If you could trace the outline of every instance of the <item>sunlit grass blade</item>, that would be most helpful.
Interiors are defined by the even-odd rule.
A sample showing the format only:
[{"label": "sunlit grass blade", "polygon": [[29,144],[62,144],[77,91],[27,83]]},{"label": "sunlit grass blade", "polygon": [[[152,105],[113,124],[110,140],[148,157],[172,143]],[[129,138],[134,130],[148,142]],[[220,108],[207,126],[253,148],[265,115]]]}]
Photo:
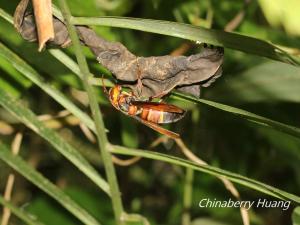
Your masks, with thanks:
[{"label": "sunlit grass blade", "polygon": [[137,18],[117,17],[99,17],[95,18],[87,17],[72,17],[72,23],[78,25],[96,25],[114,27],[126,28],[138,30],[172,36],[190,40],[192,41],[210,44],[238,50],[243,52],[257,55],[295,65],[300,65],[300,59],[290,55],[276,46],[266,41],[239,34],[226,32],[221,30],[208,29],[188,24],[166,21]]},{"label": "sunlit grass blade", "polygon": [[136,156],[140,156],[146,158],[163,161],[172,164],[189,168],[209,174],[218,177],[222,177],[226,178],[231,181],[242,185],[258,191],[269,195],[283,200],[292,201],[296,203],[300,203],[300,197],[281,190],[258,181],[233,173],[214,167],[207,165],[200,165],[196,163],[176,157],[160,153],[143,150],[138,150],[130,149],[120,146],[111,145],[110,148],[111,152],[124,155]]},{"label": "sunlit grass blade", "polygon": [[122,218],[123,216],[124,224],[125,225],[150,225],[150,223],[147,218],[144,217],[138,214],[129,214],[123,213]]},{"label": "sunlit grass blade", "polygon": [[0,9],[0,16],[7,21],[11,23],[13,22],[12,19],[12,17],[1,8]]},{"label": "sunlit grass blade", "polygon": [[242,109],[237,108],[223,104],[203,99],[199,99],[191,96],[188,96],[179,92],[178,92],[173,91],[172,94],[175,98],[177,98],[191,102],[193,102],[199,104],[205,104],[212,107],[216,108],[220,110],[228,112],[246,119],[253,122],[260,124],[260,125],[270,127],[274,129],[291,135],[300,138],[300,129],[296,127],[292,126],[266,118],[267,117],[260,116]]},{"label": "sunlit grass blade", "polygon": [[47,84],[39,74],[33,68],[17,55],[0,42],[0,56],[4,57],[7,61],[9,61],[15,68],[16,69],[26,77],[38,86],[49,95],[56,101],[86,124],[85,125],[89,127],[91,130],[95,131],[95,126],[93,122],[89,116],[85,113],[83,112],[62,93],[49,84]]},{"label": "sunlit grass blade", "polygon": [[13,168],[30,181],[53,198],[58,202],[66,209],[85,224],[94,225],[99,225],[100,223],[89,214],[86,210],[81,207],[62,191],[27,164],[25,161],[18,156],[12,154],[10,150],[2,143],[0,141],[0,158],[6,163]]},{"label": "sunlit grass blade", "polygon": [[100,188],[107,193],[109,193],[109,188],[107,183],[97,172],[87,161],[82,155],[54,131],[46,127],[42,122],[38,120],[36,116],[30,109],[26,108],[20,104],[17,100],[15,100],[2,90],[0,88],[0,105],[1,105],[10,112],[18,119],[28,127],[46,140],[58,151],[63,155],[70,161],[81,171],[95,183]]}]

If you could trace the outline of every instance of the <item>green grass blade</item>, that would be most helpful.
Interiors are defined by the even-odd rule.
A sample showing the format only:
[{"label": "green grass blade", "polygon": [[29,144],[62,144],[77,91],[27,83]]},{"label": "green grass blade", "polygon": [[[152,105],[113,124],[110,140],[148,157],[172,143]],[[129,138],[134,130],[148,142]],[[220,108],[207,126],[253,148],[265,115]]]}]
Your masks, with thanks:
[{"label": "green grass blade", "polygon": [[220,110],[228,112],[246,119],[253,122],[257,123],[263,126],[270,127],[274,129],[291,135],[300,138],[300,129],[296,127],[292,126],[266,118],[244,110],[230,106],[223,104],[203,99],[199,99],[191,96],[188,96],[179,92],[173,92],[172,93],[172,95],[176,98],[199,104],[205,104],[212,107],[216,108]]},{"label": "green grass blade", "polygon": [[93,122],[89,116],[85,113],[83,112],[73,103],[65,96],[59,91],[53,87],[49,84],[47,84],[39,74],[29,65],[26,62],[0,42],[0,56],[4,57],[4,58],[12,64],[15,68],[17,70],[23,74],[26,77],[38,86],[55,100],[65,108],[68,110],[82,121],[87,126],[92,130],[95,131],[95,126]]},{"label": "green grass blade", "polygon": [[0,16],[4,19],[10,23],[13,23],[13,19],[10,14],[9,14],[6,12],[1,8],[0,9]]},{"label": "green grass blade", "polygon": [[[198,99],[191,96],[187,96],[179,92],[174,92],[175,91],[172,92],[173,96],[180,98],[182,101],[182,99],[199,104],[202,103],[218,109],[221,110],[232,113],[246,119],[264,126],[270,127],[274,129],[291,135],[296,137],[300,137],[300,129],[295,127],[278,122],[261,116],[255,114],[247,111],[230,106],[207,100],[202,99]],[[59,52],[58,51],[60,50],[54,50],[56,51],[54,55],[58,58],[64,58],[68,57],[63,55],[65,53]],[[76,72],[78,68],[75,67],[77,66],[73,66],[74,72]],[[67,64],[72,65],[73,65],[74,61],[70,63]],[[73,60],[68,58],[66,60],[68,61]],[[65,57],[58,57],[60,56],[64,56]]]},{"label": "green grass blade", "polygon": [[163,161],[172,164],[189,168],[209,174],[217,177],[218,176],[224,177],[231,181],[261,192],[280,199],[288,201],[292,201],[296,203],[300,203],[300,197],[281,190],[268,185],[258,181],[233,173],[214,167],[207,165],[200,165],[193,162],[176,157],[151,151],[130,149],[120,146],[111,145],[110,148],[111,152],[124,155],[139,156],[150,159]]},{"label": "green grass blade", "polygon": [[62,63],[64,65],[68,68],[81,79],[82,79],[82,74],[81,76],[80,70],[77,63],[69,56],[62,51],[63,50],[55,49],[48,49],[49,53]]},{"label": "green grass blade", "polygon": [[11,203],[5,200],[1,194],[0,196],[0,204],[1,204],[7,208],[11,210],[12,213],[25,223],[29,225],[42,225],[44,224],[39,221],[38,220],[35,215],[30,214],[27,212],[15,206]]},{"label": "green grass blade", "polygon": [[42,122],[38,120],[35,114],[27,108],[23,107],[18,101],[13,99],[6,93],[0,89],[0,105],[1,105],[10,112],[24,124],[46,140],[58,151],[63,155],[88,177],[100,188],[105,192],[109,194],[109,187],[107,183],[97,172],[86,160],[86,159],[82,157],[80,153],[76,150],[62,138],[54,131],[46,127]]},{"label": "green grass blade", "polygon": [[[300,129],[295,127],[278,122],[261,116],[255,114],[247,111],[223,104],[207,100],[194,98],[195,97],[185,95],[179,92],[174,92],[175,91],[172,92],[173,96],[180,98],[182,101],[182,99],[199,104],[202,103],[218,109],[221,110],[232,113],[235,115],[239,116],[246,119],[264,126],[270,127],[274,129],[291,135],[296,137],[300,137]],[[55,50],[54,55],[55,57],[64,59],[66,58],[66,61],[70,61],[70,62],[67,64],[72,65],[74,64],[71,68],[73,67],[75,73],[77,71],[78,67],[77,65],[75,66],[74,62],[71,61],[72,59],[68,58],[61,51],[59,53],[59,50]]]},{"label": "green grass blade", "polygon": [[[202,99],[198,99],[188,96],[186,96],[180,93],[174,93],[174,95],[182,99],[197,103],[201,103],[209,105],[215,108],[235,114],[252,121],[258,122],[262,125],[271,127],[275,129],[289,134],[300,138],[300,132],[298,128],[274,121],[264,117],[236,108],[222,104]],[[114,18],[110,21],[116,26],[121,27],[132,28],[136,25],[137,27],[141,26],[146,22],[144,20],[128,18]],[[60,50],[51,50],[53,55],[58,58],[62,58],[64,62],[74,73],[78,75],[80,74],[78,66],[68,57],[64,53],[58,52]],[[95,131],[94,124],[91,124],[92,122],[90,118],[86,119],[77,115],[84,123],[86,125],[94,131]],[[108,19],[106,16],[102,21],[95,20],[99,22],[104,23],[99,25],[108,25]],[[203,29],[197,27],[194,29]],[[139,26],[135,24],[135,22],[139,24]],[[89,20],[90,22],[89,18],[83,18]],[[132,24],[131,21],[135,21]],[[0,49],[0,55],[1,53],[1,47]],[[153,20],[150,21],[152,24]],[[165,22],[168,23],[170,22]],[[155,29],[157,28],[152,28]]]},{"label": "green grass blade", "polygon": [[299,206],[295,208],[292,214],[293,225],[300,225],[300,208]]},{"label": "green grass blade", "polygon": [[89,79],[91,76],[87,62],[82,50],[78,35],[74,26],[69,22],[72,16],[66,0],[59,0],[59,4],[71,39],[74,46],[75,55],[83,78],[82,81],[84,88],[86,91],[88,96],[90,108],[95,123],[97,140],[98,140],[98,145],[103,161],[107,179],[110,188],[111,198],[114,213],[116,221],[116,224],[123,224],[121,217],[124,211],[120,192],[117,178],[115,168],[112,161],[112,157],[111,153],[107,150],[108,140],[105,131],[105,127],[102,115],[97,100],[97,95],[93,86],[89,83]]},{"label": "green grass blade", "polygon": [[[48,49],[49,53],[59,61],[81,79],[83,78],[78,65],[73,59],[61,50],[57,49]],[[89,78],[89,84],[94,85],[102,86],[102,82],[101,78],[96,78],[95,79],[94,74],[89,74],[91,75]],[[111,87],[115,84],[107,79],[104,79],[104,83],[106,87]],[[91,130],[95,131],[94,128]]]},{"label": "green grass blade", "polygon": [[[76,116],[88,127],[95,132],[95,126],[93,122],[89,116],[83,112],[75,105],[69,100],[61,93],[57,90],[45,83],[44,83],[42,78],[35,70],[9,49],[1,43],[0,44],[0,56],[1,54],[8,60],[13,59],[17,59],[21,62],[19,66],[14,66],[18,71],[22,70],[27,72],[23,74],[46,92],[51,96],[59,103],[66,108]],[[73,72],[81,79],[82,79],[81,73],[79,68],[75,61],[62,51],[58,49],[49,49],[48,51],[58,60]],[[13,25],[13,20],[12,16],[7,13],[2,9],[0,7],[0,16]],[[56,7],[54,7],[56,14],[58,14],[59,18],[63,19],[60,13]],[[106,86],[112,86],[112,84],[106,81]]]},{"label": "green grass blade", "polygon": [[86,211],[82,208],[76,203],[68,196],[62,191],[27,164],[25,161],[18,156],[12,154],[10,150],[2,143],[0,141],[0,158],[6,163],[13,168],[30,181],[53,198],[58,202],[66,209],[70,212],[77,218],[85,224],[96,225],[100,224]]},{"label": "green grass blade", "polygon": [[138,30],[172,36],[190,40],[193,41],[215,45],[233,49],[252,54],[295,65],[300,65],[300,59],[290,55],[276,46],[266,41],[234,33],[231,33],[220,30],[216,30],[199,27],[188,24],[166,21],[137,18],[117,17],[99,17],[95,18],[89,17],[72,17],[72,23],[78,25],[99,25],[104,26],[126,28]]}]

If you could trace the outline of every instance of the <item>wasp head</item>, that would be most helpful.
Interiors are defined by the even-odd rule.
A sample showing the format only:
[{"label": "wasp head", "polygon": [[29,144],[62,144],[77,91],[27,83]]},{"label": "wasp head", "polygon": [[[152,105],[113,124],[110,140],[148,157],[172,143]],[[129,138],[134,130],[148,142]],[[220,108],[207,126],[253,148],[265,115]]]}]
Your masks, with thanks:
[{"label": "wasp head", "polygon": [[110,89],[109,94],[110,99],[113,104],[117,105],[119,100],[119,99],[122,89],[120,85],[118,85],[114,86],[114,87]]}]

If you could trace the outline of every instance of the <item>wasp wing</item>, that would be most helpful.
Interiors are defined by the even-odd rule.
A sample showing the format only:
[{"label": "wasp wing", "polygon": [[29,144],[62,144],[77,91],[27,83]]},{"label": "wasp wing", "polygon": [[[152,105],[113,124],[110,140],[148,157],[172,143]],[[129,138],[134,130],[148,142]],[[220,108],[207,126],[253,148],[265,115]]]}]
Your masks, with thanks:
[{"label": "wasp wing", "polygon": [[150,109],[158,111],[162,111],[166,112],[175,113],[184,114],[186,111],[174,105],[164,103],[154,102],[135,101],[132,101],[131,104],[142,108]]},{"label": "wasp wing", "polygon": [[173,139],[177,139],[180,138],[180,135],[176,133],[166,129],[162,127],[155,123],[144,120],[136,116],[131,116],[143,124],[151,128],[156,131],[169,137]]}]

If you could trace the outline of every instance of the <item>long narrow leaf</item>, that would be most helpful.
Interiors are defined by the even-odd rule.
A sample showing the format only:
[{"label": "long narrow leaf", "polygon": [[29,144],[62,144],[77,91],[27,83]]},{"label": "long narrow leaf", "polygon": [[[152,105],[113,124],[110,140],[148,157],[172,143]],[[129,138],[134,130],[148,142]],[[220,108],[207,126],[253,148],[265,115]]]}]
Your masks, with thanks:
[{"label": "long narrow leaf", "polygon": [[[91,118],[87,114],[83,112],[75,105],[65,96],[59,91],[43,81],[43,78],[29,65],[17,55],[5,46],[0,42],[0,55],[2,55],[10,62],[10,60],[15,60],[13,66],[24,75],[47,93],[59,103],[80,119],[88,128],[95,132],[95,126]],[[79,68],[75,61],[62,51],[58,49],[49,49],[50,54],[52,54],[56,59],[60,61],[80,78],[82,78],[80,72]],[[11,15],[10,15],[0,8],[0,16],[9,22],[9,23],[13,24],[13,19]],[[113,85],[111,83],[106,81],[105,83],[108,87]]]},{"label": "long narrow leaf", "polygon": [[263,126],[265,126],[270,127],[274,129],[291,135],[300,138],[300,128],[299,128],[292,126],[266,118],[244,110],[230,106],[223,104],[203,99],[199,99],[191,96],[188,96],[178,92],[172,92],[173,96],[190,102],[199,103],[205,104],[218,109],[224,111],[237,115],[250,121],[255,122]]},{"label": "long narrow leaf", "polygon": [[[260,125],[270,127],[274,129],[291,135],[296,137],[300,137],[300,129],[289,125],[266,118],[244,110],[223,104],[203,99],[193,98],[195,97],[185,95],[181,93],[172,91],[173,96],[174,96],[187,101],[196,103],[201,104],[205,104],[215,108],[221,110],[234,114],[253,122],[259,123]],[[55,50],[54,55],[56,57],[57,57],[64,54],[58,50]],[[75,68],[73,68],[76,72],[76,66],[72,66]],[[66,60],[68,61],[73,60],[68,58]],[[67,63],[71,65],[74,63]]]},{"label": "long narrow leaf", "polygon": [[59,4],[71,39],[74,46],[74,49],[79,68],[83,78],[82,83],[86,92],[88,96],[90,109],[95,123],[97,140],[98,140],[98,145],[103,161],[107,179],[110,189],[112,203],[116,224],[120,225],[124,223],[120,220],[124,211],[120,192],[116,174],[115,168],[112,161],[112,157],[111,153],[107,150],[108,141],[107,136],[105,132],[105,126],[103,120],[102,114],[99,107],[97,99],[97,95],[93,87],[89,82],[90,73],[88,65],[85,57],[83,53],[79,38],[75,28],[70,22],[72,16],[66,0],[58,0]]},{"label": "long narrow leaf", "polygon": [[[193,98],[195,97],[185,95],[179,92],[173,92],[175,91],[172,92],[173,96],[174,96],[187,101],[196,103],[201,104],[199,103],[205,104],[223,111],[229,112],[247,119],[248,120],[259,123],[261,125],[270,127],[274,129],[291,135],[296,137],[300,137],[300,130],[299,128],[284,124],[255,114],[247,111],[223,104],[203,99]],[[73,59],[68,58],[61,51],[57,50],[56,49],[53,55],[58,58],[67,58],[65,59],[68,63],[68,65],[73,65],[74,72],[76,73],[77,69],[73,62],[71,60]],[[65,56],[63,57],[57,57],[59,56]]]},{"label": "long narrow leaf", "polygon": [[19,156],[13,155],[9,149],[2,143],[0,141],[0,157],[3,161],[9,165],[25,177],[34,184],[53,198],[58,202],[66,209],[85,224],[96,225],[100,225],[86,210],[81,207],[62,191],[36,171],[31,167],[23,160]]},{"label": "long narrow leaf", "polygon": [[117,17],[99,17],[95,18],[79,17],[73,17],[72,22],[77,25],[99,25],[104,26],[126,28],[161,34],[182,38],[198,42],[202,42],[233,49],[248,53],[257,55],[295,65],[300,65],[300,59],[292,56],[280,49],[276,46],[266,41],[234,33],[231,33],[219,30],[208,29],[188,24],[166,21],[137,18]]},{"label": "long narrow leaf", "polygon": [[[48,49],[49,53],[53,56],[65,66],[69,69],[81,79],[82,79],[82,74],[81,76],[80,70],[77,63],[69,56],[61,50],[59,49]],[[90,78],[89,76],[89,83],[93,85],[102,85],[102,80],[99,79],[101,78],[94,78],[94,76],[92,73]],[[104,83],[106,87],[110,87],[114,86],[114,83],[106,79],[104,79]]]},{"label": "long narrow leaf", "polygon": [[95,131],[95,126],[93,122],[89,116],[85,113],[83,112],[62,93],[53,87],[49,84],[47,84],[39,74],[33,68],[17,55],[0,42],[0,56],[4,57],[7,61],[8,61],[20,72],[26,77],[38,86],[60,104],[65,108],[68,110],[82,121],[92,130]]},{"label": "long narrow leaf", "polygon": [[[197,103],[201,103],[206,104],[215,108],[238,115],[252,121],[258,122],[262,125],[271,127],[275,129],[289,134],[300,138],[300,132],[299,128],[291,126],[275,121],[269,119],[243,110],[222,104],[202,99],[199,99],[184,95],[180,93],[174,93],[174,95],[182,99]],[[112,26],[123,27],[134,29],[144,29],[143,24],[148,22],[151,24],[156,20],[149,20],[126,18],[115,18],[115,17],[111,19]],[[58,50],[51,50],[53,55],[57,58],[63,56],[64,62],[75,74],[79,75],[79,70],[77,65],[73,61]],[[94,131],[95,131],[94,124],[91,126],[90,118],[86,119],[77,115],[84,123]],[[104,25],[108,26],[110,20],[107,20],[111,17],[104,17],[102,21],[96,20],[99,25]],[[160,30],[155,27],[151,26],[151,29],[153,29],[153,32],[166,32]],[[59,15],[59,10],[55,7],[54,7],[56,14]],[[198,27],[194,27],[190,29],[194,29],[203,29]],[[4,11],[4,13],[5,18],[9,17]],[[87,18],[82,18],[85,20],[92,22]],[[270,47],[269,43],[266,44]],[[76,18],[74,22],[79,18]],[[149,30],[149,27],[145,28]],[[272,48],[276,48],[274,45]],[[205,29],[205,31],[210,32]],[[168,34],[167,32],[163,34]],[[93,18],[90,19],[93,21]],[[1,54],[1,47],[0,52]]]},{"label": "long narrow leaf", "polygon": [[252,179],[233,173],[214,167],[206,165],[200,165],[193,162],[176,157],[160,153],[143,150],[136,150],[130,149],[120,146],[111,145],[110,148],[111,152],[119,154],[135,156],[139,156],[151,159],[158,160],[177,165],[189,168],[209,174],[215,176],[221,176],[226,178],[231,181],[261,192],[280,199],[300,203],[300,197],[286,192],[268,185]]},{"label": "long narrow leaf", "polygon": [[41,121],[39,121],[34,113],[20,104],[17,100],[12,99],[7,93],[0,89],[0,104],[15,116],[28,127],[46,140],[58,151],[63,155],[88,177],[105,192],[109,194],[109,187],[107,183],[97,172],[86,160],[86,159],[81,156],[81,154],[70,145],[61,137],[57,133],[51,129],[46,127]]}]

